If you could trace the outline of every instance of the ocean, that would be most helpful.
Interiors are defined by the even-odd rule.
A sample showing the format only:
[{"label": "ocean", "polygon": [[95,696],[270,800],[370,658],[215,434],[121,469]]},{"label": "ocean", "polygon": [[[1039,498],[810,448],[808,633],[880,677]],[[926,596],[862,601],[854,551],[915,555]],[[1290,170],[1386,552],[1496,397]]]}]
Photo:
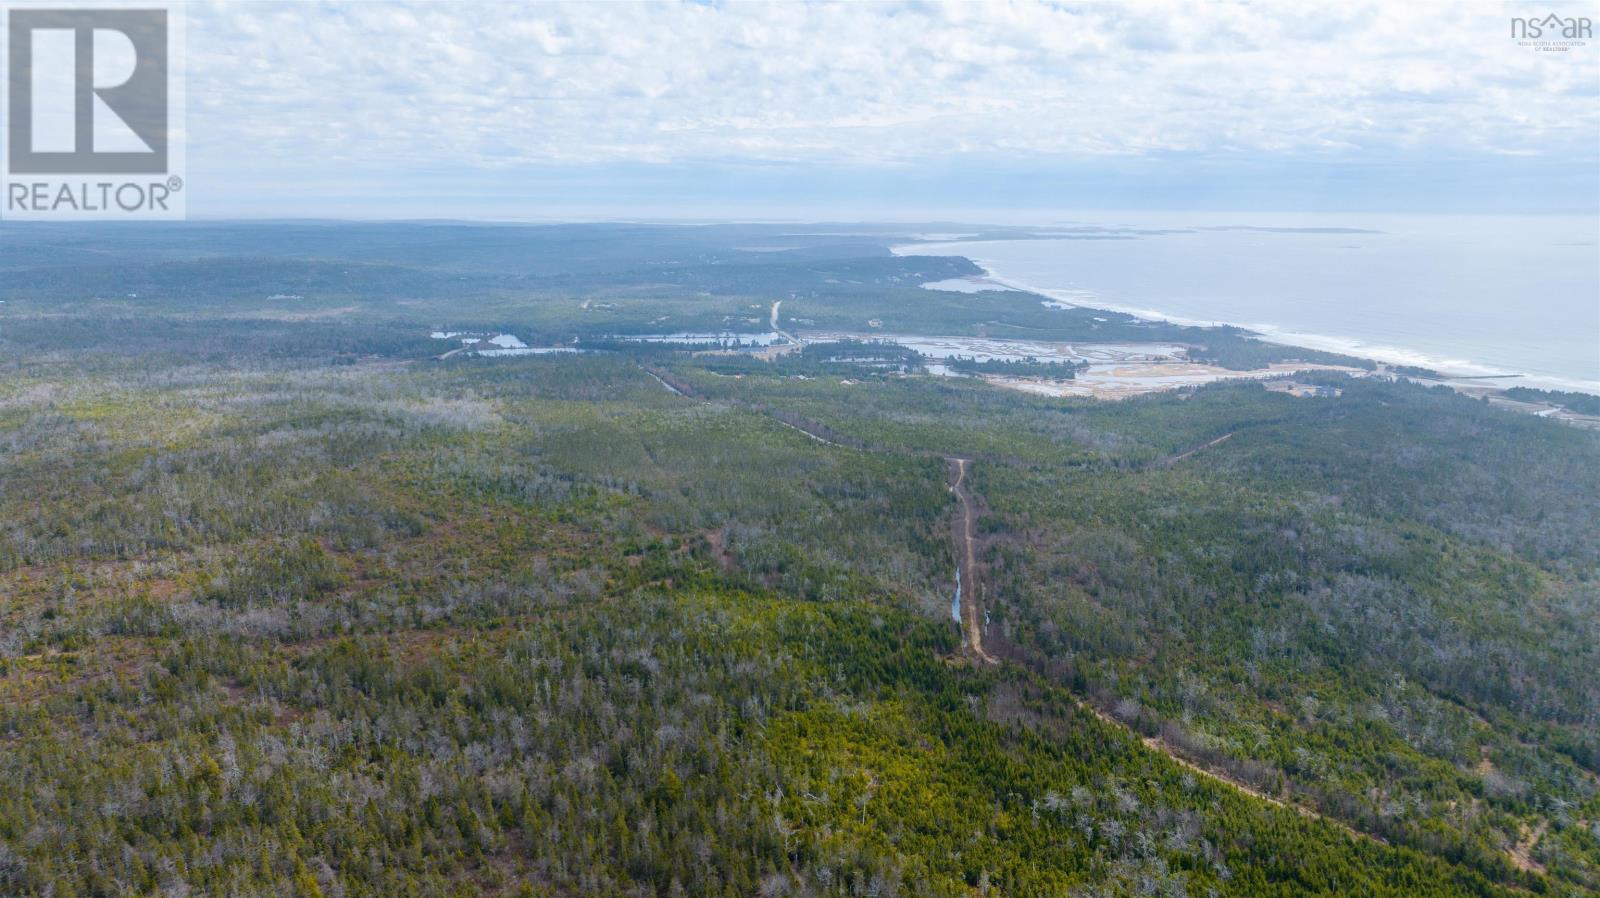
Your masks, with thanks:
[{"label": "ocean", "polygon": [[1600,219],[1594,216],[1328,215],[1155,215],[1140,213],[1031,229],[1041,239],[913,244],[895,248],[900,253],[959,255],[971,259],[1003,283],[1074,304],[1183,323],[1239,325],[1275,341],[1430,368],[1456,376],[1521,375],[1498,383],[1600,393]]}]

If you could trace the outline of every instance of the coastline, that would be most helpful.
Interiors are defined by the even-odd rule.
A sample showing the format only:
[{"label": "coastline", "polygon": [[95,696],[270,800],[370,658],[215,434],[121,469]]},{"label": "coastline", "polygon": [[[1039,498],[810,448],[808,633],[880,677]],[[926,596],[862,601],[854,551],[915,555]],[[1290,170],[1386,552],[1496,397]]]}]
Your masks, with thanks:
[{"label": "coastline", "polygon": [[[1159,310],[1106,303],[1101,296],[1087,292],[1043,287],[997,272],[992,261],[962,253],[937,253],[933,255],[953,255],[969,261],[984,272],[973,281],[986,281],[1020,292],[1036,296],[1049,303],[1129,315],[1137,319],[1193,327],[1235,327],[1264,342],[1342,354],[1390,366],[1427,368],[1440,374],[1437,378],[1411,378],[1422,382],[1443,384],[1458,389],[1498,391],[1517,386],[1600,395],[1600,382],[1508,370],[1464,359],[1446,359],[1402,347],[1368,343],[1354,338],[1290,331],[1268,323],[1207,320],[1169,314]],[[890,246],[895,255],[929,254],[930,245],[910,243]]]}]

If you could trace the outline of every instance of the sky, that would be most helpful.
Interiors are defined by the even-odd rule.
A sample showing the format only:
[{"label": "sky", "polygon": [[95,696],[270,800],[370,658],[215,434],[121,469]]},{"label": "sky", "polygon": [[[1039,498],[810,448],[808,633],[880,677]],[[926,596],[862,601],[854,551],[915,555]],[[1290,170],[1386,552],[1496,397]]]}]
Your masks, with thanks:
[{"label": "sky", "polygon": [[1600,4],[1411,2],[1130,3],[466,3],[197,3],[186,6],[188,191],[190,217],[821,218],[996,220],[1092,209],[1444,212],[1592,212],[1600,207],[1600,40],[1563,52],[1539,52],[1511,38],[1512,16],[1585,15],[1600,22]]}]

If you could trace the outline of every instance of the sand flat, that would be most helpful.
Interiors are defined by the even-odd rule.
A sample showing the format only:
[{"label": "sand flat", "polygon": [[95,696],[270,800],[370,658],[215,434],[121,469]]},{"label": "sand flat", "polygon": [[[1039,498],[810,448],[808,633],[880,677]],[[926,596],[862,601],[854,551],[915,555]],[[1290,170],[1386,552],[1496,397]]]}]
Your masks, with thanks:
[{"label": "sand flat", "polygon": [[1228,380],[1272,378],[1310,371],[1327,371],[1359,375],[1366,373],[1352,367],[1290,363],[1274,363],[1264,368],[1240,371],[1202,363],[1174,361],[1173,362],[1092,364],[1088,370],[1080,371],[1075,379],[1063,381],[984,374],[983,379],[998,386],[1038,395],[1063,397],[1080,396],[1104,399],[1117,399]]}]

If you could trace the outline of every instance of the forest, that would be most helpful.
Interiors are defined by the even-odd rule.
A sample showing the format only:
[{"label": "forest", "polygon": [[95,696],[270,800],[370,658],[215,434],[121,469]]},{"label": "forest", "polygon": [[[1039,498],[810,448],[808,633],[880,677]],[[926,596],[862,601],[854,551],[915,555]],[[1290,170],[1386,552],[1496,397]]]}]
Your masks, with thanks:
[{"label": "forest", "polygon": [[[1027,293],[939,294],[920,282],[976,273],[966,260],[889,253],[910,239],[893,228],[847,236],[766,226],[195,225],[0,229],[0,894],[28,896],[1303,896],[1600,895],[1600,434],[1419,384],[1325,373],[1340,397],[1310,401],[1241,381],[1114,401],[1024,395],[973,377],[932,377],[917,354],[887,340],[820,339],[786,355],[629,343],[626,334],[768,330],[768,314],[843,330],[872,317],[890,334],[991,334],[1035,326],[1062,340],[1175,341],[1238,368],[1309,354],[1226,329],[1178,328],[1090,310],[1052,310]],[[967,459],[978,555],[966,601],[982,603],[983,659],[950,616],[956,568],[949,458]],[[507,357],[444,354],[439,330],[517,333],[532,345],[593,350]]]}]

